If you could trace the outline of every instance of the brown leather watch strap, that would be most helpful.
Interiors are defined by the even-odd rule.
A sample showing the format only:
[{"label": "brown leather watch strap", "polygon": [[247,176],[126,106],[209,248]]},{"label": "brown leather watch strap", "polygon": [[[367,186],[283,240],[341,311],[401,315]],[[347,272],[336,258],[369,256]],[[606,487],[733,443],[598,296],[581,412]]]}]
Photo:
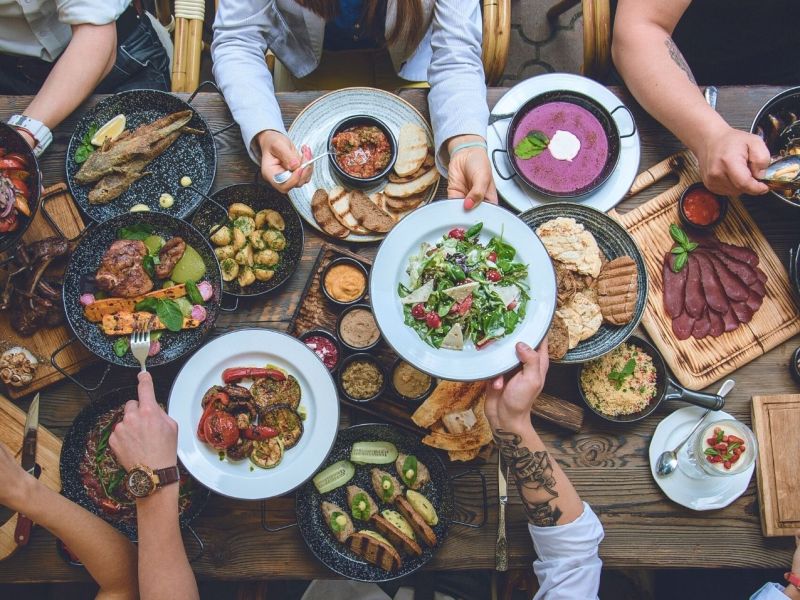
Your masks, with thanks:
[{"label": "brown leather watch strap", "polygon": [[159,480],[158,486],[161,487],[177,482],[179,480],[180,476],[179,470],[177,466],[173,466],[167,468],[154,470],[154,474],[158,476]]}]

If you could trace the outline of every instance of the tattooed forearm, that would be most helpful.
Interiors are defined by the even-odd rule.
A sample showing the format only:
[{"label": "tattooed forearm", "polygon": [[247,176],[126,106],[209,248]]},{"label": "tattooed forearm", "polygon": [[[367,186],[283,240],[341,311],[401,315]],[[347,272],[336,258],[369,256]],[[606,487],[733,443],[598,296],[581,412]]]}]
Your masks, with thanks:
[{"label": "tattooed forearm", "polygon": [[522,438],[517,434],[495,429],[494,437],[500,453],[501,459],[514,476],[524,506],[530,522],[538,526],[555,526],[562,514],[557,506],[551,506],[551,501],[557,498],[558,494],[554,489],[556,484],[549,455],[546,451],[531,452],[527,447],[521,446]]},{"label": "tattooed forearm", "polygon": [[664,42],[672,59],[687,75],[691,82],[696,84],[696,81],[691,71],[691,70],[684,57],[671,37],[667,37]]}]

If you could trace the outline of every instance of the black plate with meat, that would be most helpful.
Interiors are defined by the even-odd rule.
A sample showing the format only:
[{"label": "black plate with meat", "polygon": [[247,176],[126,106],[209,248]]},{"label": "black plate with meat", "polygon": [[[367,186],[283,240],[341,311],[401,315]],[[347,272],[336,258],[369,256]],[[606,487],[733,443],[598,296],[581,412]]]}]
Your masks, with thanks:
[{"label": "black plate with meat", "polygon": [[0,232],[0,253],[12,248],[22,237],[34,219],[40,206],[42,186],[42,177],[38,162],[29,146],[15,129],[5,123],[0,122],[0,148],[7,153],[16,153],[25,158],[29,175],[26,183],[29,190],[29,196],[27,201],[30,212],[30,217],[21,214],[17,215],[18,224],[15,230],[4,233]]},{"label": "black plate with meat", "polygon": [[[216,170],[217,154],[212,133],[203,117],[185,101],[169,93],[152,90],[133,90],[113,95],[102,100],[85,114],[76,125],[67,150],[66,161],[66,176],[71,194],[82,211],[92,220],[99,222],[127,212],[134,204],[145,203],[152,211],[160,211],[183,218],[189,215],[202,200],[202,196],[181,185],[181,177],[188,176],[191,180],[191,186],[206,194],[211,189]],[[91,204],[88,193],[95,187],[95,183],[81,184],[76,181],[76,175],[82,166],[74,159],[82,141],[92,126],[100,127],[120,113],[126,116],[126,131],[134,131],[137,127],[148,124],[168,115],[188,110],[193,113],[187,126],[199,133],[183,133],[165,150],[140,171],[146,174],[134,182],[118,197],[104,204]],[[163,192],[174,196],[174,204],[168,208],[159,207],[159,198]]]},{"label": "black plate with meat", "polygon": [[[379,465],[355,465],[355,475],[347,484],[325,494],[320,494],[312,481],[307,482],[296,494],[297,524],[307,546],[321,562],[335,573],[350,579],[368,582],[390,581],[410,574],[427,564],[432,558],[435,551],[446,541],[449,525],[459,523],[454,520],[455,504],[452,480],[448,474],[443,463],[434,450],[404,432],[385,424],[364,424],[351,427],[340,431],[332,451],[319,471],[339,461],[349,459],[353,443],[361,441],[382,441],[394,443],[400,453],[417,456],[418,460],[426,465],[430,473],[430,481],[417,490],[426,496],[436,510],[439,520],[432,528],[437,538],[437,544],[432,548],[422,543],[422,556],[404,556],[401,567],[393,571],[387,571],[368,562],[337,541],[325,521],[321,509],[322,501],[332,502],[350,513],[346,489],[348,485],[356,485],[367,491],[377,503],[379,511],[394,507],[378,500],[372,486],[370,472],[373,467],[378,467],[396,476],[395,464]],[[375,531],[374,525],[354,521],[356,532],[366,528]]]},{"label": "black plate with meat", "polygon": [[286,246],[280,253],[280,261],[274,268],[274,276],[267,281],[257,281],[245,287],[240,286],[236,279],[223,283],[224,292],[233,296],[244,297],[260,295],[274,290],[287,281],[295,271],[301,259],[304,245],[304,235],[301,218],[294,207],[286,196],[265,185],[251,183],[231,185],[215,192],[211,197],[213,201],[205,200],[198,208],[192,218],[192,223],[197,229],[209,236],[212,228],[225,221],[228,207],[234,203],[241,203],[250,207],[256,212],[266,209],[276,210],[283,219],[285,227],[282,233],[286,241]]},{"label": "black plate with meat", "polygon": [[116,240],[120,229],[145,224],[156,234],[167,240],[178,235],[201,256],[206,268],[203,279],[211,284],[213,295],[205,304],[207,317],[198,327],[174,333],[168,332],[161,337],[161,351],[148,359],[147,366],[152,367],[164,365],[197,349],[213,326],[219,313],[219,300],[221,296],[221,279],[218,262],[207,240],[191,225],[173,216],[155,212],[127,213],[90,227],[81,238],[70,258],[64,276],[63,294],[65,314],[75,337],[89,350],[107,362],[124,367],[138,367],[139,364],[129,351],[120,357],[113,351],[114,338],[105,334],[99,324],[89,321],[86,317],[79,298],[87,289],[99,268],[103,255]]},{"label": "black plate with meat", "polygon": [[[116,462],[111,451],[107,449],[107,437],[113,424],[121,420],[125,402],[137,398],[137,389],[133,386],[110,391],[84,408],[77,416],[64,439],[60,461],[60,473],[63,495],[95,514],[103,518],[133,540],[137,539],[135,503],[127,495],[122,478],[125,472]],[[180,527],[186,527],[198,516],[207,502],[209,491],[190,476],[181,467],[180,518]],[[104,487],[112,489],[110,497],[106,495]],[[98,463],[97,455],[103,457]]]}]

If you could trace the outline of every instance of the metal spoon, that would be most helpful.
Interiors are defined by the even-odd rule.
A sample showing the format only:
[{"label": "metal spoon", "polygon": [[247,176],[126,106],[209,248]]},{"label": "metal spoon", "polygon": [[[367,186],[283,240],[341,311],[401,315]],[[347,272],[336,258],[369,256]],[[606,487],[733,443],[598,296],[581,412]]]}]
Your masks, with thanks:
[{"label": "metal spoon", "polygon": [[[280,172],[273,176],[273,181],[280,185],[284,183],[290,179],[294,171],[288,170],[284,170],[286,171]],[[325,152],[301,164],[296,170],[300,170],[310,165],[316,161],[326,156],[331,155],[335,155],[335,152]]]},{"label": "metal spoon", "polygon": [[[690,432],[673,450],[666,450],[658,457],[656,465],[656,472],[660,477],[664,477],[673,473],[678,465],[677,453],[694,434],[704,421],[707,416],[711,411],[707,409]],[[728,379],[722,385],[717,394],[724,398],[733,388],[735,384],[734,380]]]},{"label": "metal spoon", "polygon": [[771,189],[777,191],[793,191],[800,188],[800,156],[794,155],[790,155],[778,159],[772,162],[766,169],[764,177],[759,179]]}]

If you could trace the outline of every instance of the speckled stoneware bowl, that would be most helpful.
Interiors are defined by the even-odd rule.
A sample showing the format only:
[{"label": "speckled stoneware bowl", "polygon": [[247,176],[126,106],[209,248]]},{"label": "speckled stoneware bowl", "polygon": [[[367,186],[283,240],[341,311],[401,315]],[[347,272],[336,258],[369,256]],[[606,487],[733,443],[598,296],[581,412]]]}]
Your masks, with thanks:
[{"label": "speckled stoneware bowl", "polygon": [[552,362],[567,363],[582,363],[599,357],[611,351],[625,341],[633,332],[641,321],[646,305],[648,286],[646,267],[641,253],[635,241],[619,223],[604,213],[592,208],[569,202],[558,202],[540,206],[522,213],[518,216],[535,231],[544,222],[560,217],[573,218],[593,234],[600,249],[609,261],[622,256],[630,256],[636,264],[638,272],[638,292],[633,317],[628,324],[620,326],[602,324],[598,332],[588,339],[581,342],[560,360]]},{"label": "speckled stoneware bowl", "polygon": [[[131,522],[115,520],[96,505],[88,496],[82,481],[79,469],[90,431],[102,415],[137,397],[137,387],[130,386],[110,391],[85,407],[76,417],[66,435],[62,447],[60,461],[61,492],[65,497],[104,519],[133,540],[137,540],[137,529],[135,521]],[[209,497],[209,490],[191,478],[192,499],[190,505],[180,516],[180,527],[187,527],[202,511]]]},{"label": "speckled stoneware bowl", "polygon": [[[433,549],[422,544],[423,553],[420,557],[404,556],[401,568],[393,572],[385,571],[361,558],[335,539],[324,519],[320,506],[323,500],[332,502],[343,508],[348,509],[346,485],[323,495],[318,493],[312,481],[305,484],[296,494],[297,523],[306,545],[322,563],[334,572],[346,578],[368,582],[388,581],[409,575],[429,562],[435,551],[443,545],[454,513],[454,501],[452,483],[442,462],[434,451],[409,435],[387,425],[379,424],[365,424],[351,427],[340,431],[333,449],[320,470],[340,460],[349,459],[352,444],[359,441],[387,441],[395,444],[399,452],[414,455],[428,467],[432,480],[419,491],[431,501],[439,516],[439,523],[432,527],[437,537],[437,547]],[[370,479],[370,468],[377,467],[396,475],[394,463],[387,465],[355,465],[356,473],[347,485],[356,485],[367,491],[377,500]],[[371,525],[355,522],[356,529],[374,529]],[[382,502],[377,502],[380,511],[393,507]]]},{"label": "speckled stoneware bowl", "polygon": [[[202,200],[202,196],[180,185],[180,179],[184,176],[190,177],[193,187],[205,194],[211,189],[216,170],[217,155],[213,137],[207,123],[193,107],[178,97],[168,93],[154,90],[134,90],[117,94],[104,99],[86,113],[77,124],[70,140],[66,156],[66,176],[70,191],[77,204],[90,219],[99,222],[127,212],[133,205],[141,203],[154,210],[183,218],[190,214]],[[169,114],[189,109],[195,112],[188,126],[204,132],[203,134],[183,134],[165,151],[145,167],[149,173],[132,184],[129,189],[108,204],[89,204],[88,195],[95,184],[79,185],[74,178],[81,165],[75,162],[74,154],[91,125],[101,126],[117,115],[124,114],[126,118],[126,129],[131,130]],[[176,200],[171,207],[166,209],[159,206],[159,197],[166,192],[172,194]]]},{"label": "speckled stoneware bowl", "polygon": [[302,223],[299,215],[286,196],[265,185],[251,183],[231,185],[216,192],[210,196],[216,203],[206,200],[200,205],[192,218],[192,224],[208,238],[212,227],[222,222],[226,217],[226,209],[234,202],[244,203],[257,212],[264,209],[273,209],[283,217],[285,224],[284,236],[287,243],[286,248],[281,253],[281,259],[275,270],[275,275],[268,281],[257,281],[243,289],[237,281],[223,282],[223,291],[227,294],[242,297],[255,296],[269,292],[277,288],[287,281],[295,271],[301,259],[304,245],[304,235]]},{"label": "speckled stoneware bowl", "polygon": [[29,146],[16,130],[5,123],[0,122],[0,147],[7,153],[17,153],[23,155],[27,160],[30,174],[30,178],[27,183],[30,190],[30,195],[28,199],[28,203],[31,213],[30,218],[19,213],[18,218],[19,225],[16,231],[5,234],[0,234],[0,253],[14,246],[22,237],[35,218],[40,205],[42,186],[42,177],[38,162]]},{"label": "speckled stoneware bowl", "polygon": [[221,275],[218,262],[209,243],[201,233],[188,223],[170,215],[154,212],[126,213],[97,225],[90,226],[71,255],[64,274],[63,297],[67,321],[74,334],[87,349],[105,361],[119,366],[136,368],[140,365],[129,351],[121,358],[115,354],[112,347],[114,339],[104,334],[99,324],[90,322],[85,316],[80,300],[83,280],[94,276],[106,251],[117,238],[119,228],[145,223],[151,226],[154,233],[168,239],[175,236],[181,237],[200,254],[207,268],[203,278],[213,286],[213,296],[205,305],[208,318],[197,328],[184,330],[178,333],[166,331],[161,338],[161,352],[147,359],[147,367],[157,367],[173,361],[197,349],[213,326],[219,313],[222,289]]}]

